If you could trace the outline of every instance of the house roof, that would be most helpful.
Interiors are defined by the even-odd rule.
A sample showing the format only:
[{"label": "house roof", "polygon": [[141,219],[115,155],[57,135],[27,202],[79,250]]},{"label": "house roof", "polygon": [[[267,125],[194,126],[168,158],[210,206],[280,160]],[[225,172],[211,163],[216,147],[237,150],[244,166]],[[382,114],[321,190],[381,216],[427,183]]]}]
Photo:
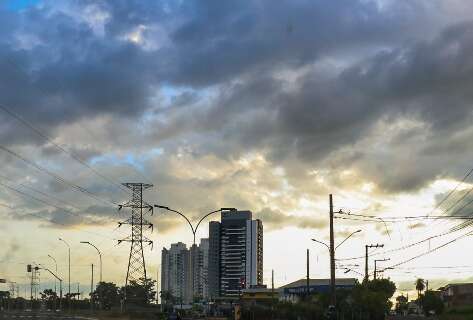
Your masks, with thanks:
[{"label": "house roof", "polygon": [[[341,286],[354,286],[356,283],[357,279],[353,278],[337,278],[335,281],[336,285]],[[307,279],[303,278],[303,279],[298,280],[285,285],[279,288],[279,289],[290,288],[298,287],[302,287],[307,285]],[[309,286],[329,286],[330,284],[330,279],[309,279]]]}]

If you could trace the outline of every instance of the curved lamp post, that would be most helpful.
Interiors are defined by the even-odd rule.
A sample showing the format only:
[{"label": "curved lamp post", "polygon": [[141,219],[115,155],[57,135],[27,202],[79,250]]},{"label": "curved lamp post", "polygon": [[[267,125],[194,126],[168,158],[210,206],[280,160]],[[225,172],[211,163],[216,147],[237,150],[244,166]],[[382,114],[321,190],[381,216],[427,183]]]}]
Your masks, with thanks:
[{"label": "curved lamp post", "polygon": [[[187,217],[182,213],[176,210],[170,208],[166,206],[158,205],[154,205],[155,208],[158,208],[173,212],[179,215],[186,220],[186,221],[191,229],[191,231],[193,234],[193,245],[191,250],[194,252],[196,245],[195,246],[196,235],[198,228],[204,219],[213,214],[218,213],[216,212],[231,211],[235,211],[238,209],[234,208],[222,208],[210,212],[201,217],[195,226],[195,228],[192,224],[189,218]],[[193,268],[194,262],[194,257],[193,253],[191,253],[190,261],[192,273],[192,278],[194,279],[194,266]],[[193,279],[192,282],[192,290],[194,290],[194,281]],[[181,303],[181,310],[182,308],[182,296],[180,297]]]},{"label": "curved lamp post", "polygon": [[71,260],[70,249],[70,245],[63,239],[62,238],[58,238],[58,240],[63,242],[68,248],[68,290],[69,298],[68,298],[70,301],[71,289]]},{"label": "curved lamp post", "polygon": [[[333,252],[335,253],[336,249],[340,247],[343,244],[350,238],[355,234],[356,234],[363,231],[361,229],[354,232],[353,232],[348,236],[334,248]],[[320,244],[324,245],[329,251],[330,254],[331,250],[331,249],[329,245],[323,242],[316,239],[310,239],[313,241]],[[332,269],[332,261],[330,261],[330,265]],[[335,256],[333,258],[335,261]],[[334,266],[333,268],[335,268]]]},{"label": "curved lamp post", "polygon": [[79,243],[83,244],[87,244],[95,248],[99,255],[100,265],[100,282],[102,282],[102,258],[101,251],[94,245],[88,241],[82,241]]},{"label": "curved lamp post", "polygon": [[[57,267],[57,263],[56,259],[52,256],[48,254],[48,257],[54,261],[55,265],[55,273],[57,274],[58,272]],[[56,285],[57,281],[56,276],[55,279],[55,292],[57,292],[57,287]]]},{"label": "curved lamp post", "polygon": [[154,205],[154,207],[166,210],[177,214],[184,218],[187,222],[193,234],[193,245],[195,245],[196,233],[202,221],[209,216],[215,213],[225,211],[235,211],[238,209],[234,208],[221,208],[208,213],[201,217],[199,221],[197,223],[195,227],[192,224],[189,218],[187,217],[182,213],[176,210],[170,208],[166,206],[156,205]]},{"label": "curved lamp post", "polygon": [[[338,248],[350,238],[355,234],[362,232],[362,230],[361,229],[352,233],[348,236],[339,244],[335,247],[335,251]],[[329,251],[330,251],[330,246],[327,244],[321,241],[314,239],[310,239],[313,241],[323,245],[326,246]]]}]

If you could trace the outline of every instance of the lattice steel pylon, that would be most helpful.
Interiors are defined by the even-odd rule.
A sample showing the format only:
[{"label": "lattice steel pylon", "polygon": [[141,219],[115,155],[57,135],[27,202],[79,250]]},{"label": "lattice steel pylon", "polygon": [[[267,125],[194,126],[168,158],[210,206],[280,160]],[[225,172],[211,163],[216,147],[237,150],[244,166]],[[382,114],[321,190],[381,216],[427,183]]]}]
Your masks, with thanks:
[{"label": "lattice steel pylon", "polygon": [[[129,259],[126,278],[126,287],[130,281],[134,281],[139,284],[144,282],[147,278],[145,260],[143,250],[143,243],[148,244],[152,246],[153,242],[143,235],[143,228],[145,227],[153,229],[153,224],[143,217],[149,214],[153,215],[153,206],[143,201],[143,190],[153,187],[153,184],[137,183],[124,183],[122,184],[132,190],[132,199],[126,203],[118,206],[120,211],[123,208],[131,208],[131,217],[126,220],[119,223],[119,227],[124,224],[131,225],[131,235],[118,241],[119,245],[122,242],[130,242],[131,244]],[[126,299],[126,289],[125,291],[125,301]]]}]

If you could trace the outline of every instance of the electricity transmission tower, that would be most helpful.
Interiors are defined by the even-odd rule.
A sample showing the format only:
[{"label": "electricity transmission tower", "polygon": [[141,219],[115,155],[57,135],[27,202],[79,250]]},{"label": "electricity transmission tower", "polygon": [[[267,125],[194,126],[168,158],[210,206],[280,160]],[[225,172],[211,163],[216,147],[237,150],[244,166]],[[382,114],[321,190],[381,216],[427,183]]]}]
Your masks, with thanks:
[{"label": "electricity transmission tower", "polygon": [[[150,188],[154,185],[150,184],[140,183],[123,183],[123,185],[132,190],[132,199],[126,203],[118,206],[120,211],[123,208],[131,208],[131,217],[126,220],[119,223],[119,227],[124,224],[131,225],[131,235],[118,241],[119,245],[122,242],[130,242],[131,244],[129,259],[126,278],[126,287],[129,283],[131,281],[141,284],[147,279],[146,272],[145,260],[143,252],[143,243],[148,244],[152,246],[152,241],[143,235],[143,228],[153,228],[153,224],[143,217],[153,213],[153,206],[143,201],[143,190]],[[125,301],[126,299],[126,289],[125,291]]]}]

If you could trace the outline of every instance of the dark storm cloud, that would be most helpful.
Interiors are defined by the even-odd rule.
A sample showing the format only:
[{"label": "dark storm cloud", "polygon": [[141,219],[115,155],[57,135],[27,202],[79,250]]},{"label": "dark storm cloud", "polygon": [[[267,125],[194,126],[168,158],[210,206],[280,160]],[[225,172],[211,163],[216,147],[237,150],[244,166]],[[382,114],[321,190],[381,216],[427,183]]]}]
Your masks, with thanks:
[{"label": "dark storm cloud", "polygon": [[[218,1],[198,2],[177,2],[111,1],[107,2],[69,2],[70,7],[86,14],[94,8],[108,17],[103,21],[104,35],[97,34],[91,24],[64,10],[54,10],[53,1],[18,12],[2,10],[1,14],[6,18],[2,30],[5,36],[0,42],[0,68],[2,75],[0,82],[1,102],[47,130],[61,124],[106,113],[133,118],[148,108],[155,89],[162,83],[179,83],[186,86],[219,84],[223,81],[234,79],[245,73],[268,72],[277,66],[298,66],[313,63],[321,52],[341,51],[351,46],[378,45],[399,34],[399,27],[413,23],[413,9],[406,5],[396,14],[382,13],[374,3],[351,1],[336,3],[328,1],[290,1],[282,3],[248,1],[232,3]],[[170,42],[163,48],[148,50],[123,39],[142,25],[152,30],[156,24],[169,35]],[[145,30],[144,36],[156,41],[154,32]],[[11,128],[8,135],[14,136],[15,129]],[[403,13],[402,24],[397,17]]]},{"label": "dark storm cloud", "polygon": [[[47,132],[64,123],[69,123],[82,118],[93,117],[102,114],[113,114],[114,116],[134,118],[148,108],[155,75],[152,71],[155,67],[155,57],[132,43],[112,38],[104,38],[95,34],[89,25],[63,13],[51,11],[47,6],[34,8],[20,12],[1,12],[25,23],[10,31],[0,42],[0,91],[2,95],[1,103]],[[10,136],[9,142],[14,143],[17,131],[15,126],[10,126],[11,118],[2,113],[2,129],[8,128],[4,136]],[[18,38],[26,38],[27,45],[18,45]]]},{"label": "dark storm cloud", "polygon": [[[470,131],[473,73],[473,25],[467,21],[444,28],[445,21],[437,19],[442,6],[432,1],[395,1],[383,8],[374,1],[298,1],[161,1],[71,1],[59,5],[52,1],[17,12],[0,9],[0,101],[44,131],[68,144],[73,153],[90,160],[104,153],[126,153],[132,148],[163,148],[164,157],[180,154],[186,147],[197,158],[210,154],[229,161],[253,151],[262,153],[273,166],[282,166],[289,174],[287,178],[302,194],[313,182],[306,172],[316,169],[327,172],[327,181],[344,183],[335,173],[345,169],[355,170],[360,181],[374,182],[380,192],[395,193],[417,190],[437,177],[446,175],[444,168],[452,166],[451,153],[460,153],[462,159],[471,158],[472,135]],[[207,179],[177,175],[179,167],[154,159],[143,164],[162,188],[166,201],[192,212],[229,205],[250,209],[256,203],[263,208],[253,189],[245,190],[234,181],[246,184],[251,179],[249,170]],[[37,145],[45,142],[2,113],[0,120],[1,144]],[[108,122],[93,124],[104,136],[87,144],[66,129],[80,121],[87,122],[106,116]],[[260,211],[270,226],[280,227],[283,218],[293,225],[321,227],[320,223],[265,210]],[[77,172],[48,144],[44,144],[41,156],[48,160],[54,159],[64,171]],[[410,121],[420,123],[418,127],[397,130],[387,139],[375,140],[397,124]],[[123,174],[124,170],[106,161],[97,165],[105,172],[116,175]],[[114,193],[101,181],[85,184],[95,192]],[[110,218],[107,210],[93,208],[86,213],[102,218]],[[65,187],[46,180],[45,184],[54,191],[65,192]],[[72,218],[61,220],[67,225],[82,223]],[[221,192],[231,184],[235,191],[231,194]],[[170,89],[179,91],[176,95],[161,92]],[[343,187],[352,188],[357,182],[351,181]],[[459,172],[448,170],[451,176],[458,177]],[[164,106],[163,100],[170,96],[169,105]],[[267,193],[276,185],[264,186]],[[199,198],[200,205],[188,200]],[[60,220],[59,212],[50,216]],[[262,180],[271,181],[269,173]],[[213,169],[221,164],[209,163]]]},{"label": "dark storm cloud", "polygon": [[233,2],[211,1],[185,1],[183,12],[188,14],[182,19],[186,22],[172,33],[171,37],[177,49],[177,55],[175,80],[187,84],[204,85],[213,84],[232,79],[245,73],[266,72],[282,67],[297,67],[312,63],[325,53],[343,54],[344,50],[361,48],[376,45],[389,45],[389,41],[407,36],[400,31],[417,22],[415,19],[424,18],[424,8],[416,3],[404,3],[389,11],[381,11],[374,1],[303,1],[250,1]]},{"label": "dark storm cloud", "polygon": [[[384,50],[346,69],[335,77],[329,77],[317,71],[296,79],[294,91],[284,92],[284,82],[256,77],[236,87],[219,102],[217,107],[205,116],[205,120],[225,119],[229,122],[231,117],[236,124],[226,126],[228,140],[234,140],[232,150],[267,149],[271,159],[277,163],[294,152],[303,163],[321,162],[344,148],[354,148],[352,154],[357,154],[354,162],[342,161],[339,166],[350,166],[361,170],[363,174],[377,182],[382,190],[389,192],[405,192],[418,189],[442,174],[446,166],[452,167],[450,153],[443,152],[452,148],[466,158],[470,156],[472,133],[468,131],[472,118],[471,104],[473,100],[470,89],[473,77],[471,52],[473,48],[473,23],[464,23],[445,30],[433,40],[390,50]],[[380,121],[384,122],[385,130],[395,121],[416,121],[422,124],[421,128],[400,133],[399,138],[386,141],[385,152],[373,153],[368,147],[357,149],[357,143],[383,131],[375,132],[374,128]],[[237,112],[232,102],[238,98],[246,102]],[[401,158],[406,151],[411,154],[411,159]],[[456,177],[461,173],[455,171],[449,173]],[[419,162],[424,163],[419,168],[414,165]],[[255,94],[254,88],[261,89]]]}]

